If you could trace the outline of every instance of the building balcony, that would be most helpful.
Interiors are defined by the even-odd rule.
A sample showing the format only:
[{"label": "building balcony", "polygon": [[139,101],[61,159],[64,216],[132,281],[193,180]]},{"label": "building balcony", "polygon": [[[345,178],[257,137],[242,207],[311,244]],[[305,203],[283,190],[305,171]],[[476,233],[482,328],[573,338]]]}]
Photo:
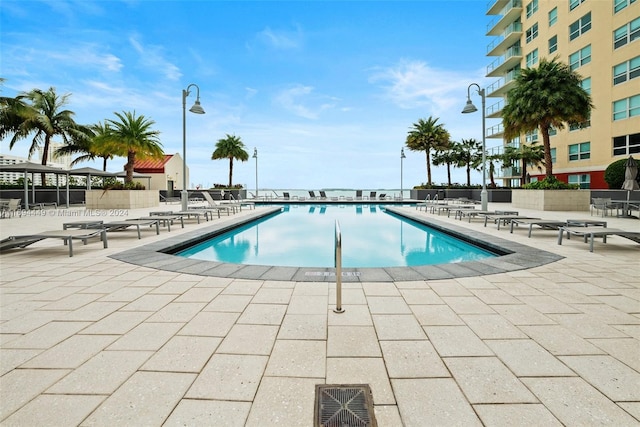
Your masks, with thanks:
[{"label": "building balcony", "polygon": [[522,28],[522,24],[519,22],[512,22],[500,36],[495,38],[487,47],[487,56],[501,56],[509,48],[518,42],[521,38],[523,33]]},{"label": "building balcony", "polygon": [[501,123],[486,129],[486,137],[489,138],[502,138],[502,137],[504,133],[504,128],[502,123]]},{"label": "building balcony", "polygon": [[505,105],[506,105],[506,101],[507,100],[503,99],[498,102],[488,107],[487,107],[485,112],[487,118],[500,118],[501,116],[501,112]]},{"label": "building balcony", "polygon": [[522,0],[510,0],[502,10],[498,14],[499,16],[487,25],[487,36],[498,36],[502,34],[507,27],[521,16],[523,8],[522,5]]},{"label": "building balcony", "polygon": [[495,15],[499,14],[501,10],[505,7],[509,0],[490,0],[487,4],[487,15]]},{"label": "building balcony", "polygon": [[516,67],[521,63],[522,59],[522,52],[520,46],[511,46],[503,55],[492,62],[487,68],[487,77],[498,77],[503,75]]},{"label": "building balcony", "polygon": [[508,167],[506,168],[502,168],[501,173],[502,171],[501,176],[504,178],[520,178],[522,174],[521,169],[522,168],[516,167]]},{"label": "building balcony", "polygon": [[488,97],[501,97],[505,96],[509,89],[512,87],[515,80],[518,75],[520,70],[516,69],[508,72],[501,78],[495,82],[486,89],[486,93]]}]

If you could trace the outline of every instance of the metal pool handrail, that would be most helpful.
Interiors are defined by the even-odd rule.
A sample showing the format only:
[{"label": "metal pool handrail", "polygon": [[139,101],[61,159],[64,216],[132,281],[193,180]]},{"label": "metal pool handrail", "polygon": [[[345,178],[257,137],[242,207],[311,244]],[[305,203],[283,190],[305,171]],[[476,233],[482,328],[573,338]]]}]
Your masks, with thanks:
[{"label": "metal pool handrail", "polygon": [[342,287],[342,239],[340,227],[338,220],[335,220],[335,262],[336,290],[336,307],[333,312],[339,313],[343,313],[345,311],[342,307],[342,294],[341,296]]}]

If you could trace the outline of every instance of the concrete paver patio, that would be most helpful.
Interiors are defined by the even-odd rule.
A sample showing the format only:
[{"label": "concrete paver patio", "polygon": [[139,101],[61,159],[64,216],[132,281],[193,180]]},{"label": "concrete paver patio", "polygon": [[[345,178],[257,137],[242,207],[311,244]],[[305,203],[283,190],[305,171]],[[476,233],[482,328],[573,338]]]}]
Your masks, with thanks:
[{"label": "concrete paver patio", "polygon": [[[526,226],[509,233],[509,228],[484,227],[481,220],[468,222],[421,212],[425,217],[556,254],[563,258],[540,266],[495,274],[447,279],[343,283],[343,314],[334,313],[335,283],[239,279],[181,273],[136,265],[109,257],[131,249],[208,227],[212,222],[185,221],[185,227],[162,228],[160,234],[127,232],[110,232],[107,250],[98,241],[75,245],[73,258],[57,239],[0,254],[0,426],[72,425],[313,426],[315,384],[367,384],[371,385],[378,426],[464,425],[509,426],[597,425],[640,426],[640,245],[618,236],[596,241],[593,254],[579,238],[557,244],[557,231],[538,230],[528,239]],[[0,220],[0,237],[62,228],[64,222],[87,219],[82,208],[33,211],[30,215]],[[549,219],[590,218],[588,212],[539,212],[520,209],[521,214]],[[606,217],[610,227],[640,232],[640,220]],[[130,219],[146,215],[149,210],[131,210],[125,214]],[[231,222],[250,212],[245,211],[213,222]],[[509,205],[491,204],[490,208],[511,209]],[[102,213],[102,220],[122,220]]]}]

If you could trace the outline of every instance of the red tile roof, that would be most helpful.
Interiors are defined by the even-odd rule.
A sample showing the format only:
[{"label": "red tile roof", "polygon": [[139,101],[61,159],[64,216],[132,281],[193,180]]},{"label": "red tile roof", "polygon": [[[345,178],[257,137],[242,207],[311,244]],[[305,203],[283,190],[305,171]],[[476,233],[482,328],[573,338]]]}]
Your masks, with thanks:
[{"label": "red tile roof", "polygon": [[158,160],[156,159],[136,160],[134,164],[134,171],[140,173],[165,173],[165,165],[174,155],[165,155],[163,159]]}]

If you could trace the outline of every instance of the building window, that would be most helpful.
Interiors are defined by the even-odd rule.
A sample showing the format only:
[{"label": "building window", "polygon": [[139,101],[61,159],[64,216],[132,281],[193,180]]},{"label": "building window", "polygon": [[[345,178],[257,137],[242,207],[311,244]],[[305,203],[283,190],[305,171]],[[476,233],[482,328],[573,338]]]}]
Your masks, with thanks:
[{"label": "building window", "polygon": [[625,119],[636,116],[640,116],[640,95],[636,95],[631,97],[616,101],[613,104],[613,121]]},{"label": "building window", "polygon": [[635,2],[637,0],[614,0],[614,13],[616,13],[627,7],[630,4]]},{"label": "building window", "polygon": [[549,47],[549,54],[550,54],[554,52],[558,49],[557,42],[557,35],[554,35],[551,39],[550,38],[548,43]]},{"label": "building window", "polygon": [[550,126],[548,132],[549,130],[549,135],[550,137],[553,136],[557,135],[557,129],[552,126]]},{"label": "building window", "polygon": [[590,175],[588,174],[580,174],[576,175],[568,175],[568,184],[572,184],[579,185],[580,190],[581,189],[589,189],[590,187]]},{"label": "building window", "polygon": [[527,4],[526,9],[526,17],[528,18],[532,16],[538,9],[538,0],[532,0],[531,2]]},{"label": "building window", "polygon": [[548,14],[549,23],[549,27],[550,27],[557,23],[558,16],[557,15],[557,7],[554,7]]},{"label": "building window", "polygon": [[640,18],[636,18],[636,19],[621,27],[615,30],[613,34],[614,42],[614,49],[621,47],[639,38],[640,38]]},{"label": "building window", "polygon": [[616,85],[625,82],[634,78],[640,77],[640,55],[630,60],[617,65],[613,67],[613,84]]},{"label": "building window", "polygon": [[569,26],[569,39],[570,41],[575,39],[581,35],[585,33],[591,29],[591,13],[589,12],[578,20],[573,23]]},{"label": "building window", "polygon": [[536,23],[526,31],[526,43],[530,42],[538,36],[538,23]]},{"label": "building window", "polygon": [[570,0],[569,7],[569,9],[570,11],[575,9],[576,8],[586,0]]},{"label": "building window", "polygon": [[556,148],[551,148],[550,151],[551,152],[552,164],[555,163],[556,163]]},{"label": "building window", "polygon": [[525,142],[528,144],[533,143],[538,141],[538,135],[537,128],[536,130],[530,131],[525,134]]},{"label": "building window", "polygon": [[589,77],[584,79],[583,79],[580,84],[581,87],[589,94],[591,94],[591,77]]},{"label": "building window", "polygon": [[534,65],[538,63],[538,49],[535,49],[535,50],[526,55],[526,64],[528,68],[530,68],[534,66]]},{"label": "building window", "polygon": [[574,70],[578,68],[591,62],[591,45],[589,45],[570,55],[569,58],[570,70]]},{"label": "building window", "polygon": [[569,124],[569,129],[570,131],[574,131],[584,129],[590,127],[590,120],[588,120],[583,122],[577,123],[573,123]]},{"label": "building window", "polygon": [[590,142],[586,142],[582,143],[569,145],[569,161],[585,160],[590,158]]},{"label": "building window", "polygon": [[625,155],[629,155],[636,154],[640,153],[640,133],[635,133],[635,134],[620,136],[613,138],[613,156]]}]

